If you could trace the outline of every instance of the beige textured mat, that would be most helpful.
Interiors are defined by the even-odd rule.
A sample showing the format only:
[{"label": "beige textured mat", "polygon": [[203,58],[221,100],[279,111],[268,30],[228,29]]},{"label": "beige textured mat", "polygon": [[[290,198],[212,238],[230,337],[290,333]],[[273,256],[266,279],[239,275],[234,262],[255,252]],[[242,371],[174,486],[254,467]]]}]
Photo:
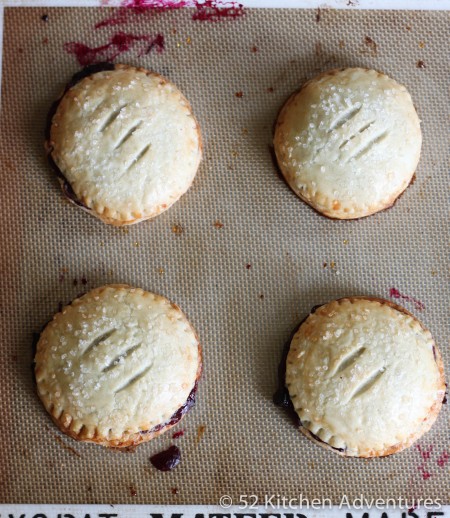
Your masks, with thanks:
[{"label": "beige textured mat", "polygon": [[[431,455],[425,461],[416,447],[389,458],[374,460],[343,459],[312,444],[296,430],[284,413],[270,402],[277,385],[277,368],[284,342],[313,305],[341,296],[363,294],[387,298],[392,287],[426,305],[421,311],[409,299],[396,300],[420,317],[436,336],[449,374],[448,313],[449,291],[448,277],[449,63],[449,12],[370,12],[293,10],[250,10],[244,18],[216,23],[193,22],[189,10],[149,15],[130,15],[128,25],[92,28],[108,11],[97,9],[6,8],[5,21],[0,147],[1,155],[0,398],[0,502],[217,503],[221,494],[273,494],[339,500],[343,496],[439,498],[450,504],[450,467],[443,452],[450,450],[449,409],[446,404],[434,428],[418,444]],[[174,441],[169,433],[131,453],[112,452],[93,445],[79,444],[57,432],[35,395],[30,368],[33,336],[57,310],[59,302],[66,303],[82,291],[110,282],[125,282],[164,294],[182,307],[198,331],[204,347],[205,369],[197,405],[177,429],[186,429],[185,436]],[[122,230],[109,227],[66,202],[42,152],[46,112],[64,84],[80,66],[62,47],[67,40],[102,46],[117,30],[135,34],[165,34],[167,50],[140,55],[139,44],[115,60],[155,69],[175,82],[188,97],[202,126],[205,146],[204,159],[192,189],[172,208],[155,220]],[[359,221],[332,221],[319,216],[293,194],[275,170],[268,147],[276,113],[287,96],[306,79],[327,68],[358,65],[380,69],[408,86],[423,123],[424,145],[416,180],[391,210]],[[149,464],[149,456],[175,442],[182,449],[182,464],[171,473],[159,473]],[[198,427],[204,425],[204,434],[199,438]],[[425,69],[415,66],[422,59]]]}]

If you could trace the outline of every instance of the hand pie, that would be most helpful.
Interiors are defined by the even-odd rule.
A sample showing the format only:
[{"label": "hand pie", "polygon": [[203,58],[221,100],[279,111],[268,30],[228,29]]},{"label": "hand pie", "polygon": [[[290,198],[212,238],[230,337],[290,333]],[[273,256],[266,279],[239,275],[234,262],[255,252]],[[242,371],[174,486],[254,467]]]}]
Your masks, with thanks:
[{"label": "hand pie", "polygon": [[325,304],[309,315],[299,328],[292,340],[286,362],[286,384],[294,409],[301,422],[301,430],[318,444],[346,456],[373,457],[389,455],[408,447],[431,428],[440,410],[445,392],[443,365],[440,353],[429,331],[406,310],[385,300],[364,298],[347,298]]},{"label": "hand pie", "polygon": [[77,299],[55,316],[42,333],[37,346],[35,369],[38,395],[54,421],[63,432],[78,440],[92,442],[111,447],[124,447],[150,440],[175,425],[194,404],[197,385],[201,370],[201,349],[195,332],[180,309],[161,296],[124,285],[110,285],[96,289]]},{"label": "hand pie", "polygon": [[200,129],[187,100],[177,88],[167,80],[155,73],[146,70],[125,65],[107,65],[95,66],[74,77],[61,99],[54,105],[49,116],[49,125],[46,146],[50,160],[57,171],[64,191],[72,201],[107,223],[118,225],[132,224],[156,216],[168,208],[186,192],[193,181],[201,159],[201,142]]},{"label": "hand pie", "polygon": [[419,120],[410,96],[405,87],[380,72],[359,68],[329,71],[308,82],[286,102],[279,115],[275,128],[274,145],[277,161],[287,182],[296,194],[320,213],[331,218],[344,219],[361,218],[390,207],[410,183],[419,160],[422,139]]}]

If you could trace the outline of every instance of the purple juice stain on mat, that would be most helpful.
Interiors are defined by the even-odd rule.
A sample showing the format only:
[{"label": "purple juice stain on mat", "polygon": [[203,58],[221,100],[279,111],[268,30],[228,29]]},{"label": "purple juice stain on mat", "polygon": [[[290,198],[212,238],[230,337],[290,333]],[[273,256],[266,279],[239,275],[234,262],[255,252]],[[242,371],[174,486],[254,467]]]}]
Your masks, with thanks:
[{"label": "purple juice stain on mat", "polygon": [[192,16],[192,20],[205,21],[216,21],[222,19],[238,18],[245,14],[243,5],[235,1],[208,0],[124,0],[121,5],[125,8],[130,8],[139,13],[151,9],[160,11],[177,9],[185,7],[194,7],[196,10]]},{"label": "purple juice stain on mat", "polygon": [[413,303],[414,305],[417,310],[421,311],[425,309],[425,305],[420,301],[419,300],[407,295],[403,294],[397,289],[395,287],[391,287],[389,290],[389,295],[391,298],[400,299]]},{"label": "purple juice stain on mat", "polygon": [[437,461],[438,466],[442,468],[446,466],[446,465],[449,461],[450,457],[450,454],[446,451],[444,450],[440,456]]},{"label": "purple juice stain on mat", "polygon": [[118,9],[113,15],[100,21],[95,26],[95,30],[107,26],[123,25],[128,23],[131,14],[141,14],[143,13],[150,14],[187,7],[196,8],[191,18],[196,21],[217,21],[225,19],[233,19],[241,17],[245,14],[243,5],[235,1],[209,0],[200,1],[198,0],[123,0]]},{"label": "purple juice stain on mat", "polygon": [[433,451],[433,447],[432,445],[427,448],[422,448],[421,445],[417,445],[417,449],[419,452],[423,460],[425,461],[429,460],[431,456],[431,452]]},{"label": "purple juice stain on mat", "polygon": [[181,431],[178,431],[174,433],[173,433],[172,437],[173,439],[177,439],[183,436],[184,436],[184,430],[179,430]]},{"label": "purple juice stain on mat", "polygon": [[171,445],[168,449],[154,455],[150,459],[151,464],[157,469],[161,471],[169,471],[173,469],[180,463],[181,457],[181,453],[178,447]]},{"label": "purple juice stain on mat", "polygon": [[419,466],[418,469],[421,472],[423,480],[428,480],[433,475],[428,471],[426,470],[425,466]]},{"label": "purple juice stain on mat", "polygon": [[164,37],[161,33],[155,36],[145,35],[137,35],[123,32],[119,32],[112,36],[106,44],[96,47],[90,47],[80,42],[69,42],[64,44],[64,48],[67,53],[75,55],[78,62],[81,66],[86,66],[105,61],[109,61],[113,60],[122,54],[132,49],[139,42],[144,43],[145,47],[139,55],[150,52],[154,47],[159,52],[164,51]]},{"label": "purple juice stain on mat", "polygon": [[204,21],[217,21],[223,19],[233,19],[244,16],[245,12],[242,4],[235,2],[221,2],[210,0],[205,0],[203,3],[195,2],[196,11],[192,17],[193,20]]},{"label": "purple juice stain on mat", "polygon": [[421,474],[423,480],[427,480],[432,477],[432,473],[427,469],[427,462],[430,460],[433,449],[433,444],[428,447],[422,447],[419,443],[416,448],[420,454],[423,461],[422,465],[419,465],[417,469]]},{"label": "purple juice stain on mat", "polygon": [[128,16],[130,12],[127,8],[120,7],[112,16],[104,19],[97,23],[94,27],[96,29],[109,26],[123,25],[127,23],[129,19]]},{"label": "purple juice stain on mat", "polygon": [[144,14],[152,16],[153,14],[161,12],[165,10],[174,9],[178,9],[187,6],[188,2],[153,2],[147,1],[134,0],[130,1],[125,1],[115,10],[113,15],[102,20],[93,27],[97,29],[110,26],[124,25],[130,22],[132,15],[139,15]]},{"label": "purple juice stain on mat", "polygon": [[[191,19],[201,21],[216,21],[241,17],[245,14],[243,5],[235,1],[207,0],[202,1],[196,0],[123,0],[122,4],[113,15],[98,22],[93,28],[97,29],[109,26],[123,25],[128,23],[130,14],[152,13],[188,7],[196,8]],[[112,61],[120,55],[134,47],[137,42],[144,41],[148,43],[145,50],[139,53],[138,57],[148,53],[155,48],[159,52],[164,51],[164,35],[159,33],[155,36],[130,34],[118,31],[106,44],[96,47],[91,47],[81,42],[66,42],[64,48],[69,54],[74,54],[80,65],[85,66],[105,61]],[[104,5],[109,4],[105,1]]]},{"label": "purple juice stain on mat", "polygon": [[171,9],[177,9],[185,7],[189,7],[195,5],[195,0],[122,0],[121,6],[125,8],[129,8],[137,12],[142,12],[146,11],[150,9],[162,10]]}]

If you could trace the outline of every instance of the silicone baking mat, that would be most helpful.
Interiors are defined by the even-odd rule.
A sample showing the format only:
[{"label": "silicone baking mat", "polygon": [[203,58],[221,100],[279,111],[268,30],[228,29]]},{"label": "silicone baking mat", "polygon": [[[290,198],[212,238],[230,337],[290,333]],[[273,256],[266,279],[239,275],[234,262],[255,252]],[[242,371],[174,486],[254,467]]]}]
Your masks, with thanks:
[{"label": "silicone baking mat", "polygon": [[[390,298],[416,314],[432,331],[442,351],[448,374],[450,357],[448,339],[448,246],[449,12],[297,10],[247,10],[245,16],[214,22],[193,21],[191,9],[156,13],[128,11],[124,20],[95,29],[96,23],[118,12],[99,8],[5,8],[0,150],[1,162],[0,391],[1,399],[0,498],[2,502],[216,504],[221,495],[276,494],[338,500],[342,497],[438,498],[450,504],[449,411],[445,404],[436,424],[418,444],[393,457],[371,460],[346,459],[317,447],[297,431],[287,416],[271,400],[277,385],[277,369],[284,343],[312,306],[335,298],[359,294]],[[57,431],[35,396],[31,367],[33,337],[61,305],[95,286],[121,282],[162,293],[180,305],[197,329],[204,348],[205,369],[195,408],[175,430],[185,430],[184,437],[174,440],[171,432],[128,453],[75,442]],[[190,100],[202,127],[205,155],[193,187],[175,206],[154,220],[124,229],[110,227],[66,202],[43,154],[43,135],[47,109],[79,66],[68,41],[95,47],[106,45],[118,32],[147,37],[104,52],[128,49],[114,60],[153,69],[174,81]],[[424,144],[416,179],[392,209],[359,221],[332,221],[319,216],[293,194],[274,168],[270,148],[273,122],[281,105],[306,79],[331,67],[362,66],[381,70],[408,86],[422,121]],[[173,472],[160,473],[151,466],[148,457],[175,442],[182,450],[182,462]],[[164,52],[149,42],[159,34],[164,35]]]}]

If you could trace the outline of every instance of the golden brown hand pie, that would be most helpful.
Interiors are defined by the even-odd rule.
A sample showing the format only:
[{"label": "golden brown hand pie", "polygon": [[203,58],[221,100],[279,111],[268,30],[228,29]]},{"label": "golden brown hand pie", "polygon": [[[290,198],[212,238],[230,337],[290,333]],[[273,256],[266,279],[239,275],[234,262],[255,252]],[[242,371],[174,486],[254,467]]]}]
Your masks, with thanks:
[{"label": "golden brown hand pie", "polygon": [[390,207],[410,183],[419,160],[422,139],[419,120],[410,96],[406,88],[387,76],[376,71],[359,68],[329,71],[308,82],[288,100],[280,112],[275,129],[274,146],[279,166],[286,180],[295,193],[319,212],[331,218],[344,219],[360,218]]},{"label": "golden brown hand pie", "polygon": [[201,370],[201,349],[195,332],[180,309],[162,296],[124,285],[110,285],[96,289],[77,299],[55,316],[42,333],[37,346],[35,369],[38,394],[48,412],[62,431],[78,440],[94,442],[107,446],[123,447],[150,440],[176,424],[194,404],[197,383]]},{"label": "golden brown hand pie", "polygon": [[107,223],[118,225],[132,224],[155,216],[167,209],[187,191],[193,181],[201,159],[201,142],[200,129],[187,100],[174,85],[157,74],[146,70],[125,65],[110,65],[110,69],[97,71],[72,83],[58,103],[51,120],[46,146],[51,159],[59,171],[64,192],[80,206]]},{"label": "golden brown hand pie", "polygon": [[364,298],[348,298],[331,302],[320,307],[302,323],[292,340],[286,362],[286,385],[294,408],[301,422],[301,430],[320,445],[347,456],[371,457],[388,455],[405,449],[430,429],[440,410],[445,392],[443,365],[440,353],[430,333],[422,324],[403,308],[384,300]]}]

